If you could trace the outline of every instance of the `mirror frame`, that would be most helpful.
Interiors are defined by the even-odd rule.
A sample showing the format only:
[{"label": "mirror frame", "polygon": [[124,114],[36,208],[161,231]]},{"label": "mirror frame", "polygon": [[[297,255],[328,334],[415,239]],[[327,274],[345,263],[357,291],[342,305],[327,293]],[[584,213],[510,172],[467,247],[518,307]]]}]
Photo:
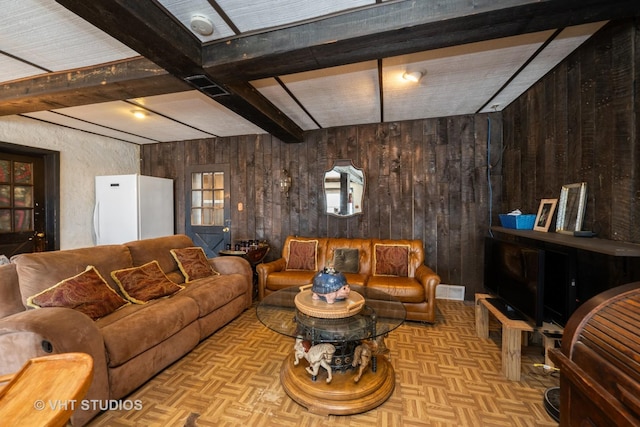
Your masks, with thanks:
[{"label": "mirror frame", "polygon": [[[587,183],[585,182],[563,185],[561,191],[556,226],[556,232],[567,234],[572,234],[576,231],[581,231],[586,207],[586,197]],[[577,208],[568,206],[570,193],[576,193],[577,203]],[[575,220],[575,226],[571,228],[570,226]],[[570,211],[566,210],[570,207]]]},{"label": "mirror frame", "polygon": [[[366,186],[366,178],[364,170],[355,166],[350,159],[338,159],[340,160],[335,160],[331,169],[325,170],[323,177],[324,214],[342,218],[346,218],[358,215],[364,214],[364,197]],[[338,172],[336,168],[351,168],[360,173],[362,178],[362,192],[360,200],[360,209],[352,213],[340,214],[341,213],[328,212],[328,204],[327,181],[327,174],[333,171]],[[356,205],[358,201],[353,199],[353,204]]]}]

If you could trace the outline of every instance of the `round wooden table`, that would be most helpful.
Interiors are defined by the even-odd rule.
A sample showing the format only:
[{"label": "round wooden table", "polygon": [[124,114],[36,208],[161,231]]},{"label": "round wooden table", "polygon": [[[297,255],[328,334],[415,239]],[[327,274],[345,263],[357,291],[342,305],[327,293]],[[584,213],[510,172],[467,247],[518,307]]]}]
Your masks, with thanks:
[{"label": "round wooden table", "polygon": [[[359,381],[355,381],[360,369],[352,367],[355,348],[364,342],[381,342],[387,334],[402,324],[407,313],[401,302],[385,292],[358,286],[351,286],[352,291],[364,297],[365,304],[362,310],[356,314],[337,318],[324,318],[306,315],[296,308],[295,297],[301,291],[296,287],[286,288],[268,295],[257,305],[257,316],[262,323],[273,331],[294,338],[301,338],[311,345],[326,343],[334,345],[336,349],[330,364],[332,369],[332,381],[327,383],[327,371],[322,367],[314,378],[307,371],[308,363],[304,358],[295,366],[294,345],[292,341],[292,353],[283,360],[280,372],[281,383],[288,396],[311,412],[323,415],[347,415],[365,412],[379,406],[389,398],[395,387],[395,372],[386,355],[374,355]],[[340,305],[334,305],[335,310],[340,311]]]}]

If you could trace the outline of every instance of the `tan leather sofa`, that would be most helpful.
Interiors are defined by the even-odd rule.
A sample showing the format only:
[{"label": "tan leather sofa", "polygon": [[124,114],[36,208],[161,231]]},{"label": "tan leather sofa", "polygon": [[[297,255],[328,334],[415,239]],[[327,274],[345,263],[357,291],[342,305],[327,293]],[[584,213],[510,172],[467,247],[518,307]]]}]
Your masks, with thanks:
[{"label": "tan leather sofa", "polygon": [[[249,262],[239,257],[220,257],[207,260],[219,274],[187,282],[169,250],[195,246],[185,234],[131,242],[120,245],[107,245],[68,250],[17,255],[11,259],[11,263],[0,266],[0,375],[17,371],[28,359],[54,353],[83,352],[92,356],[94,361],[94,378],[85,399],[87,403],[76,410],[71,419],[73,425],[84,425],[111,402],[125,397],[152,377],[193,349],[198,343],[235,318],[252,305],[253,274]],[[96,320],[74,309],[58,307],[27,309],[25,304],[28,297],[61,281],[84,271],[87,265],[93,265],[112,289],[119,289],[109,273],[115,270],[143,265],[156,259],[167,277],[185,288],[170,296],[154,299],[144,304],[128,304]]]},{"label": "tan leather sofa", "polygon": [[311,283],[316,272],[331,264],[345,275],[349,284],[366,286],[384,291],[394,296],[403,303],[407,311],[407,320],[423,321],[434,323],[436,318],[436,305],[435,292],[441,278],[431,269],[424,264],[424,252],[422,240],[393,240],[301,237],[288,236],[283,244],[282,257],[271,262],[257,265],[259,300],[275,291],[292,286],[300,286]]}]

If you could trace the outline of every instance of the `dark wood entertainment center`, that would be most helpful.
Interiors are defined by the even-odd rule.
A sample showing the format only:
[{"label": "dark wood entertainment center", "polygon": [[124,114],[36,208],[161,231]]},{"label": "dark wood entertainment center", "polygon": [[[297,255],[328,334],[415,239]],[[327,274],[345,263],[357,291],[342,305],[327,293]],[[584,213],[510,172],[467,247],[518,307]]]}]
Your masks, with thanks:
[{"label": "dark wood entertainment center", "polygon": [[565,323],[573,312],[583,303],[594,296],[608,289],[628,283],[640,280],[640,244],[635,244],[615,241],[593,237],[577,237],[569,234],[513,229],[496,226],[492,226],[491,230],[493,239],[513,242],[550,253],[562,255],[566,260],[566,279],[559,280],[564,283],[544,283],[545,302],[553,291],[556,304],[561,304],[560,311],[561,324]]}]

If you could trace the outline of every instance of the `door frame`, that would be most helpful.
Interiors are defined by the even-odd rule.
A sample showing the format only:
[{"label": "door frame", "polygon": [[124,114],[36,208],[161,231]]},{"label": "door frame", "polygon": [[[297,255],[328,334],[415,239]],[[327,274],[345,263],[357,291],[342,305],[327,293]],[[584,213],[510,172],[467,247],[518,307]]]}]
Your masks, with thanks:
[{"label": "door frame", "polygon": [[23,155],[42,158],[44,165],[44,199],[45,203],[44,210],[45,236],[46,234],[45,247],[46,251],[60,250],[60,156],[60,152],[33,147],[26,146],[0,141],[0,151],[7,153],[19,155]]}]

